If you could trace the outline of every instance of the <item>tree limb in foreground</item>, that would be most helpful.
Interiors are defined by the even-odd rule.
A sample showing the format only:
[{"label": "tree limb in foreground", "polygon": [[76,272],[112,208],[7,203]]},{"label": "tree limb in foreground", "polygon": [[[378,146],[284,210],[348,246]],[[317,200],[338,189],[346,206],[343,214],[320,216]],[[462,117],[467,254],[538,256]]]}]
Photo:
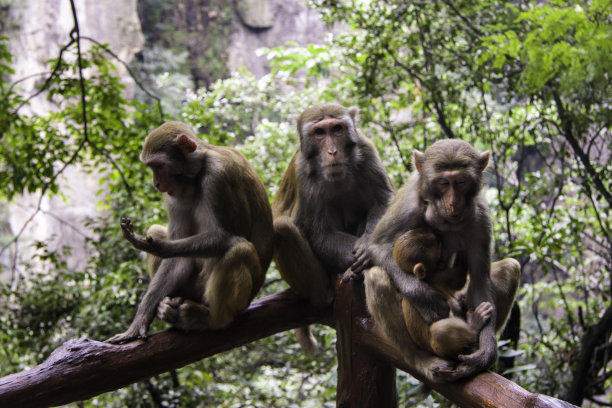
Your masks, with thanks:
[{"label": "tree limb in foreground", "polygon": [[[318,310],[296,295],[290,289],[254,302],[246,311],[237,316],[233,324],[225,330],[187,333],[171,329],[154,334],[146,341],[140,340],[121,345],[116,345],[85,339],[74,339],[65,343],[57,349],[41,364],[31,369],[0,378],[0,407],[20,406],[37,407],[56,406],[87,399],[99,394],[120,388],[148,377],[187,365],[193,362],[279,332],[317,322],[333,325],[332,306]],[[568,408],[574,405],[549,397],[530,393],[507,379],[491,372],[485,372],[471,379],[449,384],[427,384],[462,407],[489,406],[518,407],[551,407]],[[395,347],[382,337],[370,317],[353,316],[351,341],[354,352],[371,353],[422,380],[421,375],[406,364]],[[352,289],[338,291],[338,297],[353,295]]]}]

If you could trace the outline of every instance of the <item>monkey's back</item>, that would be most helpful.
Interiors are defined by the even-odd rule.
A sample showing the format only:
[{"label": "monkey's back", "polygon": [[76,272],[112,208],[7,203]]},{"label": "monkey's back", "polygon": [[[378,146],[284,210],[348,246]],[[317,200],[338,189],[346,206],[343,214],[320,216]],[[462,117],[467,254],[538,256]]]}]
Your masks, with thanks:
[{"label": "monkey's back", "polygon": [[267,270],[272,259],[273,249],[273,231],[272,212],[265,187],[254,168],[242,153],[231,147],[210,145],[209,149],[212,154],[206,159],[211,161],[207,166],[207,170],[214,172],[216,177],[211,178],[216,181],[217,200],[214,205],[221,216],[223,226],[229,233],[244,237],[253,244],[259,256],[262,269]]}]

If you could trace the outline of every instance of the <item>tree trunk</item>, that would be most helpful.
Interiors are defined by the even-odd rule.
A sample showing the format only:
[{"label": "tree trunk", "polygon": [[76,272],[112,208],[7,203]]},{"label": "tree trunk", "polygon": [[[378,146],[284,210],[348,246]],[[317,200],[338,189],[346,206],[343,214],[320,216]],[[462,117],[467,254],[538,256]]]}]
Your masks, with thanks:
[{"label": "tree trunk", "polygon": [[344,408],[388,408],[397,406],[397,399],[395,377],[395,368],[383,360],[377,358],[369,353],[364,353],[359,344],[355,340],[356,323],[361,319],[366,319],[368,315],[365,305],[365,299],[363,281],[350,281],[345,283],[339,278],[336,284],[336,296],[334,308],[334,313],[336,320],[338,369],[337,392],[337,407]]}]

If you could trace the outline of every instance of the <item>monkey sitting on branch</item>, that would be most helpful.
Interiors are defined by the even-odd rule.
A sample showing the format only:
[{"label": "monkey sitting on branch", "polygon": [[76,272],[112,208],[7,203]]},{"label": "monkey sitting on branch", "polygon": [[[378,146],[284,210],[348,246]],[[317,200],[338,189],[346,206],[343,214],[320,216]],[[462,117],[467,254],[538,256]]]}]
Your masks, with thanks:
[{"label": "monkey sitting on branch", "polygon": [[[358,108],[346,108],[337,104],[325,104],[306,109],[296,122],[301,145],[286,170],[273,206],[274,215],[275,251],[274,258],[282,277],[296,293],[306,298],[315,306],[328,305],[334,299],[333,275],[351,270],[358,273],[370,265],[366,251],[369,238],[393,195],[393,189],[374,146],[357,128]],[[309,327],[296,329],[296,336],[306,354],[313,355],[317,345]]]},{"label": "monkey sitting on branch", "polygon": [[483,302],[473,310],[465,311],[465,299],[459,291],[465,286],[467,275],[467,269],[454,264],[454,254],[449,255],[432,230],[427,228],[416,228],[401,235],[394,244],[393,251],[393,257],[398,266],[407,273],[411,273],[419,279],[423,280],[445,296],[451,312],[449,316],[427,325],[423,319],[411,305],[408,298],[402,298],[402,308],[407,329],[413,341],[422,349],[450,359],[455,359],[461,354],[478,346],[478,335],[481,329],[489,319],[493,310],[491,303]]},{"label": "monkey sitting on branch", "polygon": [[[489,152],[478,153],[469,143],[461,140],[450,139],[437,141],[424,152],[415,151],[413,159],[415,168],[378,224],[371,238],[368,252],[374,265],[365,275],[366,303],[377,324],[391,341],[396,344],[408,362],[433,382],[450,381],[471,376],[490,367],[497,357],[496,332],[501,331],[508,317],[517,292],[520,276],[520,266],[515,259],[507,259],[491,264],[492,225],[487,204],[480,192],[483,172],[488,164]],[[467,310],[476,310],[483,302],[492,305],[491,315],[478,333],[478,347],[469,354],[458,354],[459,363],[441,358],[418,347],[412,339],[407,328],[419,330],[449,316],[450,308],[445,296],[426,282],[401,269],[393,258],[393,245],[403,233],[416,228],[430,228],[449,253],[456,253],[455,264],[457,269],[467,271],[468,276],[464,296]],[[457,336],[451,327],[442,327],[451,342]],[[402,311],[402,299],[406,299],[405,306]]]},{"label": "monkey sitting on branch", "polygon": [[169,218],[168,227],[152,224],[144,238],[135,234],[130,219],[122,218],[121,225],[123,236],[137,249],[147,252],[147,263],[151,281],[128,330],[107,340],[111,343],[123,343],[138,338],[146,338],[148,328],[155,316],[177,328],[188,331],[224,328],[232,322],[237,313],[245,309],[261,287],[273,254],[273,232],[272,213],[265,188],[255,171],[244,156],[234,148],[211,145],[199,139],[186,124],[179,122],[167,122],[149,134],[145,140],[140,160],[152,170],[154,185],[164,196]]}]

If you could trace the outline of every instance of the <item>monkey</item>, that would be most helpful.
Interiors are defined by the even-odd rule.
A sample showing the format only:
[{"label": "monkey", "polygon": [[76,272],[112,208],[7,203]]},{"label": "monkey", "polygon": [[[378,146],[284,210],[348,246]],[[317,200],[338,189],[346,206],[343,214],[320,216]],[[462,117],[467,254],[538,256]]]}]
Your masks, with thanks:
[{"label": "monkey", "polygon": [[[332,276],[338,273],[358,273],[370,265],[366,250],[369,237],[393,195],[394,191],[374,145],[357,127],[358,109],[354,107],[347,108],[337,104],[325,104],[304,109],[297,121],[297,130],[300,141],[300,146],[285,172],[273,204],[275,243],[274,259],[282,277],[297,294],[309,300],[311,304],[322,307],[331,303],[334,297]],[[296,330],[296,336],[306,354],[312,356],[316,350],[317,344],[308,326]]]},{"label": "monkey", "polygon": [[445,296],[451,310],[451,315],[428,325],[424,321],[411,305],[408,299],[402,299],[402,310],[408,331],[413,341],[422,349],[433,352],[437,355],[451,359],[456,359],[458,355],[478,344],[478,334],[480,330],[490,317],[493,308],[490,303],[484,302],[477,306],[475,310],[465,312],[463,301],[455,295],[465,285],[467,278],[467,269],[453,266],[454,256],[449,256],[432,230],[427,228],[416,228],[401,235],[395,242],[393,249],[393,258],[398,266],[407,273],[412,273],[419,279],[424,280]]},{"label": "monkey", "polygon": [[151,278],[148,288],[137,309],[132,322],[127,330],[108,339],[109,343],[123,343],[138,338],[146,339],[148,328],[155,316],[175,327],[188,332],[223,328],[229,325],[240,311],[246,309],[262,285],[273,254],[273,226],[272,211],[264,185],[243,154],[232,148],[212,145],[198,138],[187,124],[171,121],[163,124],[146,137],[140,158],[142,162],[152,170],[154,187],[163,195],[169,218],[168,226],[151,225],[144,238],[135,234],[131,220],[122,218],[120,224],[124,238],[136,248],[147,253],[147,264]]},{"label": "monkey", "polygon": [[[433,382],[452,381],[474,375],[490,367],[498,357],[495,336],[504,326],[517,293],[520,276],[520,264],[511,258],[491,264],[492,223],[487,204],[481,192],[482,176],[489,160],[489,152],[477,152],[467,141],[448,139],[436,142],[423,152],[415,150],[413,156],[414,169],[377,225],[371,237],[368,248],[369,257],[374,266],[365,274],[366,303],[377,324],[391,341],[397,345],[406,360]],[[479,332],[477,349],[469,354],[457,355],[458,364],[420,349],[410,337],[404,319],[406,310],[402,310],[402,299],[408,299],[408,310],[418,315],[426,325],[431,325],[449,315],[450,307],[444,295],[426,282],[404,272],[393,259],[393,246],[398,237],[407,230],[426,227],[432,229],[449,253],[455,253],[455,264],[467,270],[467,284],[462,290],[467,310],[475,310],[484,301],[492,306],[491,314]],[[454,335],[448,330],[448,336]]]}]

